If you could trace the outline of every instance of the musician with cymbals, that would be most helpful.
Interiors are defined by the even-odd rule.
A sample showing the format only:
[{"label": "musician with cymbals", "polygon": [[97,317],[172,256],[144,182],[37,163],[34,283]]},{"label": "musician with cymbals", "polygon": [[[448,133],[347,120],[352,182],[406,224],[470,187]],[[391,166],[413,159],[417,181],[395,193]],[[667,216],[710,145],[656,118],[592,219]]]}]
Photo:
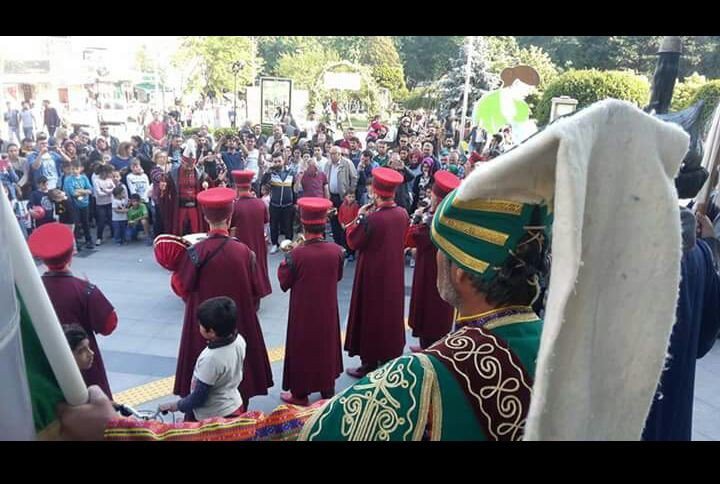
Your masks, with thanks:
[{"label": "musician with cymbals", "polygon": [[410,349],[416,352],[427,348],[452,330],[454,308],[440,297],[437,287],[437,268],[436,257],[437,249],[431,240],[430,229],[434,214],[439,204],[447,194],[459,186],[460,182],[459,178],[448,171],[441,170],[435,173],[431,194],[431,203],[429,207],[418,209],[413,223],[409,228],[405,239],[406,246],[416,248],[416,261],[413,278],[408,322],[413,331],[413,336],[418,337],[420,341],[420,346],[410,346]]},{"label": "musician with cymbals", "polygon": [[[198,194],[197,198],[210,229],[206,238],[191,245],[187,240],[164,236],[157,237],[155,244],[155,255],[160,265],[173,271],[172,288],[186,303],[184,324],[182,333],[173,393],[182,397],[190,395],[195,362],[207,343],[198,330],[197,307],[206,300],[218,296],[228,296],[235,302],[237,309],[237,330],[247,343],[247,350],[240,389],[243,401],[247,407],[250,397],[267,394],[267,389],[273,386],[271,367],[256,312],[255,302],[259,293],[258,269],[255,255],[248,246],[229,235],[228,224],[233,212],[235,191],[228,188],[212,188]],[[183,250],[182,245],[188,246]]]},{"label": "musician with cymbals", "polygon": [[324,239],[325,226],[332,202],[326,198],[303,197],[298,202],[304,235],[297,242],[288,244],[284,260],[278,268],[278,278],[283,291],[291,290],[282,388],[281,400],[296,405],[309,405],[308,395],[320,391],[322,398],[331,398],[334,394],[334,382],[343,371],[337,291],[337,285],[343,274],[344,251],[342,247]]},{"label": "musician with cymbals", "polygon": [[405,344],[404,301],[404,238],[409,222],[407,211],[395,203],[395,191],[404,180],[402,175],[393,169],[381,167],[373,170],[372,190],[374,195],[373,202],[361,208],[355,221],[347,227],[347,245],[359,253],[351,299],[345,347],[350,356],[361,356],[361,367],[346,370],[350,376],[361,378],[385,362],[402,354]]}]

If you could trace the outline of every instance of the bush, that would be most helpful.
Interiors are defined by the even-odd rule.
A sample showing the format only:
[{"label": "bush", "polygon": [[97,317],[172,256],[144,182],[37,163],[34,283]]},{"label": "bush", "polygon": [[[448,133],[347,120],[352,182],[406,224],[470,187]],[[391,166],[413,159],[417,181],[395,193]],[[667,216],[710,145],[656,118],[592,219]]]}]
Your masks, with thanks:
[{"label": "bush", "polygon": [[601,71],[594,69],[590,70],[571,70],[566,72],[547,85],[539,102],[535,116],[540,126],[549,122],[552,97],[568,96],[577,100],[578,104],[577,108],[581,109],[598,101],[608,98],[613,98],[632,102],[641,107],[648,103],[649,95],[649,82],[646,78],[627,71]]},{"label": "bush", "polygon": [[670,111],[675,112],[683,110],[691,106],[692,103],[690,102],[700,88],[707,83],[707,79],[696,72],[685,78],[683,82],[678,82],[675,86],[671,103]]},{"label": "bush", "polygon": [[692,105],[701,100],[706,101],[701,116],[701,123],[705,124],[705,133],[709,129],[709,125],[712,120],[712,115],[720,100],[720,80],[712,80],[700,87],[690,101],[689,105]]},{"label": "bush", "polygon": [[228,128],[217,128],[213,133],[214,140],[217,142],[218,140],[224,136],[229,137],[237,135],[239,131],[238,129]]},{"label": "bush", "polygon": [[199,127],[192,127],[188,128],[183,128],[182,133],[185,138],[189,137],[198,133],[200,129]]},{"label": "bush", "polygon": [[400,103],[404,108],[409,110],[424,109],[432,110],[437,106],[437,101],[428,87],[417,87],[408,93],[408,94]]}]

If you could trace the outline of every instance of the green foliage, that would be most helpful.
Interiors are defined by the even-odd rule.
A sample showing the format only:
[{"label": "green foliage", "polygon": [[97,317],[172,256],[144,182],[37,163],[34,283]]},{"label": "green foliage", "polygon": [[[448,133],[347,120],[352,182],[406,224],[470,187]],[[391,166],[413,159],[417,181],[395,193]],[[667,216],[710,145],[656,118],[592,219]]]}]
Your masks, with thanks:
[{"label": "green foliage", "polygon": [[187,127],[182,129],[182,132],[183,136],[187,138],[196,134],[200,131],[200,127],[191,127],[189,128]]},{"label": "green foliage", "polygon": [[263,71],[263,75],[284,77],[278,71],[278,66],[281,59],[284,55],[291,55],[299,51],[303,51],[309,49],[319,46],[319,42],[314,37],[298,36],[259,36],[257,40],[258,54],[265,60]]},{"label": "green foliage", "polygon": [[219,128],[214,130],[213,135],[214,139],[216,142],[220,140],[220,138],[225,137],[231,137],[237,135],[238,131],[238,129],[228,128]]},{"label": "green foliage", "polygon": [[303,89],[311,89],[318,79],[318,77],[325,67],[333,63],[339,62],[340,58],[336,52],[317,44],[303,50],[299,50],[290,54],[283,54],[277,63],[277,76],[292,78],[295,87]]},{"label": "green foliage", "polygon": [[[533,45],[543,48],[556,64],[564,68],[582,69],[586,68],[607,69],[631,69],[648,76],[653,74],[657,60],[656,53],[662,41],[662,36],[521,36],[516,38],[521,47]],[[720,36],[682,36],[683,53],[680,59],[679,78],[685,78],[695,71],[712,78],[720,77]]]},{"label": "green foliage", "polygon": [[365,48],[362,53],[361,62],[366,65],[370,66],[372,75],[379,86],[389,89],[395,98],[402,97],[407,95],[407,89],[405,83],[403,67],[399,55],[391,38],[386,36],[370,36],[366,38]]},{"label": "green foliage", "polygon": [[252,58],[252,42],[249,37],[229,36],[204,36],[200,37],[184,37],[178,55],[174,60],[175,64],[179,66],[191,63],[197,67],[190,73],[187,88],[191,90],[197,89],[204,95],[217,97],[226,92],[232,92],[234,85],[235,75],[232,71],[232,64],[238,61],[244,64],[237,77],[238,90],[251,83],[254,72],[260,72],[262,65],[262,58]]},{"label": "green foliage", "polygon": [[[309,96],[308,109],[318,112],[322,112],[322,103],[329,99],[333,99],[342,104],[346,102],[351,98],[356,98],[366,105],[370,113],[378,113],[380,108],[379,101],[379,89],[377,84],[372,77],[370,70],[367,66],[352,63],[348,61],[340,61],[328,65],[320,72],[315,83],[310,90]],[[324,88],[323,77],[325,72],[358,72],[361,76],[361,86],[360,91],[356,92],[344,90],[328,90]]]},{"label": "green foliage", "polygon": [[414,110],[419,109],[434,110],[438,105],[437,95],[432,86],[427,85],[425,86],[417,87],[410,91],[407,97],[402,101],[402,105],[405,109]]},{"label": "green foliage", "polygon": [[687,108],[691,105],[690,101],[696,93],[700,87],[704,85],[707,81],[707,79],[696,72],[682,81],[676,84],[673,91],[673,95],[671,103],[671,111],[680,111]]},{"label": "green foliage", "polygon": [[321,36],[323,37],[315,37],[321,45],[326,48],[335,51],[341,59],[354,63],[358,63],[360,62],[366,47],[366,37],[360,36]]},{"label": "green foliage", "polygon": [[714,111],[720,101],[720,79],[707,82],[699,88],[695,94],[691,99],[689,105],[692,105],[703,99],[705,103],[701,117],[701,123],[706,123],[706,129],[707,129]]},{"label": "green foliage", "polygon": [[649,82],[646,77],[625,71],[602,71],[594,70],[570,70],[559,76],[547,86],[538,104],[535,116],[539,124],[545,124],[549,121],[552,97],[567,96],[578,100],[578,109],[581,109],[597,101],[608,98],[612,98],[630,101],[640,106],[646,105],[649,97]]},{"label": "green foliage", "polygon": [[462,45],[464,37],[460,36],[398,36],[394,39],[404,70],[408,87],[414,87],[420,83],[437,80],[449,69],[452,60],[456,55],[458,48]]}]

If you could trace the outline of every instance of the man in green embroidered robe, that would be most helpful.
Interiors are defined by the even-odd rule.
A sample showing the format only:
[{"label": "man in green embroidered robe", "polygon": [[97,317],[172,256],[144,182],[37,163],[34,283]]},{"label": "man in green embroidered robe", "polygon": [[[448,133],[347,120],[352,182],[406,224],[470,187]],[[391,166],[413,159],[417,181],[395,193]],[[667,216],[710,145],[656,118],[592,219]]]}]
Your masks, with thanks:
[{"label": "man in green embroidered robe", "polygon": [[453,332],[422,352],[396,358],[333,398],[305,424],[299,440],[368,440],[391,441],[418,440],[521,440],[529,406],[542,323],[531,307],[540,292],[540,281],[547,273],[547,242],[551,220],[548,204],[494,199],[458,200],[456,190],[447,196],[438,208],[432,223],[431,237],[438,250],[438,287],[441,297],[456,308],[458,315]]}]

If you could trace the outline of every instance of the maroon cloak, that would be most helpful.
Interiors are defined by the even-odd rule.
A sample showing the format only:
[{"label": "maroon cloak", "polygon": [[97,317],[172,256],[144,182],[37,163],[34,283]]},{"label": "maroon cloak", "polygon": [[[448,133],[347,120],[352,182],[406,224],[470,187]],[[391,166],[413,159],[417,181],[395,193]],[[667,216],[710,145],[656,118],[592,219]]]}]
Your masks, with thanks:
[{"label": "maroon cloak", "polygon": [[337,283],[342,279],[344,252],[339,245],[319,239],[311,239],[287,254],[278,269],[278,278],[283,291],[291,290],[282,388],[291,391],[296,398],[303,398],[313,392],[334,393],[334,383],[343,370],[337,292]]},{"label": "maroon cloak", "polygon": [[182,296],[186,304],[185,316],[179,351],[174,389],[174,393],[183,397],[189,394],[193,372],[198,356],[206,346],[206,340],[200,335],[196,312],[199,305],[209,298],[220,296],[230,297],[236,303],[238,313],[237,326],[239,334],[246,340],[247,348],[242,381],[239,388],[246,407],[252,396],[267,394],[267,389],[273,386],[271,368],[265,344],[255,309],[258,287],[255,256],[246,245],[218,231],[211,231],[208,238],[187,249],[180,259],[177,271],[173,274],[172,283],[173,289]]},{"label": "maroon cloak", "polygon": [[86,385],[99,385],[107,396],[112,400],[112,395],[102,357],[95,338],[96,333],[106,336],[113,332],[117,324],[117,318],[113,306],[99,289],[88,281],[75,277],[69,271],[57,272],[48,271],[43,275],[42,279],[61,325],[76,323],[83,327],[87,333],[90,347],[95,354],[92,368],[81,372]]},{"label": "maroon cloak", "polygon": [[416,258],[410,303],[409,325],[413,330],[413,336],[420,338],[423,348],[429,346],[449,333],[452,328],[454,313],[454,308],[440,297],[437,287],[437,268],[436,257],[437,249],[431,241],[429,224],[431,222],[412,225],[409,229],[407,238],[408,246],[416,248]]},{"label": "maroon cloak", "polygon": [[385,362],[401,355],[405,345],[404,304],[404,237],[409,221],[407,211],[393,204],[379,208],[365,218],[363,222],[351,224],[347,232],[347,243],[350,248],[359,251],[359,256],[356,269],[350,306],[345,347],[350,356],[360,355],[363,364],[374,365],[379,362]]},{"label": "maroon cloak", "polygon": [[250,195],[236,199],[230,227],[235,229],[235,237],[249,247],[256,255],[258,274],[260,285],[259,297],[264,297],[272,293],[268,272],[267,249],[264,232],[264,225],[269,222],[269,214],[268,209],[263,201]]}]

